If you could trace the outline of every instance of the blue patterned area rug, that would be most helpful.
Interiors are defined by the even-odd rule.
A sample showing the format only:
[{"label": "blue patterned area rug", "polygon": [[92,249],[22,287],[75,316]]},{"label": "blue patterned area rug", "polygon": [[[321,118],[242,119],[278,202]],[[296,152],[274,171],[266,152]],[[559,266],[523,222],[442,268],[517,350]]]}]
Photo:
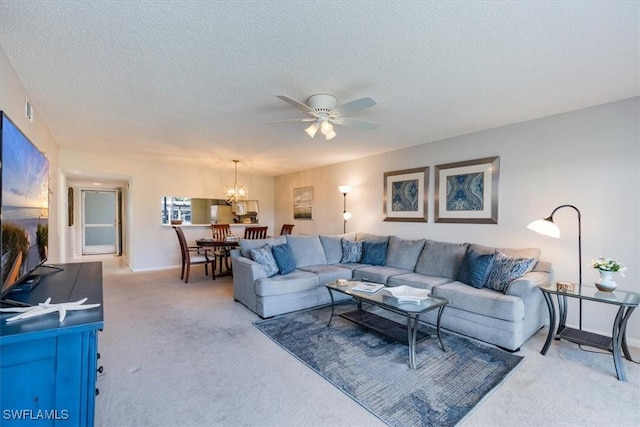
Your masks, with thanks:
[{"label": "blue patterned area rug", "polygon": [[[270,338],[387,424],[393,426],[453,426],[461,420],[493,389],[500,384],[524,358],[450,333],[441,333],[447,352],[442,352],[435,334],[418,345],[416,350],[417,370],[410,370],[408,366],[408,347],[374,332],[370,332],[343,318],[334,316],[330,327],[326,327],[331,311],[331,307],[292,313],[254,322],[255,326]],[[336,314],[356,308],[353,303],[336,305]]]}]

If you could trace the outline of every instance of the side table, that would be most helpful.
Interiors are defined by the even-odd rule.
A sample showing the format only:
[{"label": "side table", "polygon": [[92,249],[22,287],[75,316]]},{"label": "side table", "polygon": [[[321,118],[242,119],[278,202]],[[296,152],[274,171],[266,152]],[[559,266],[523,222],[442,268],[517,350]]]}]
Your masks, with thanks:
[{"label": "side table", "polygon": [[[640,303],[640,294],[632,292],[623,291],[603,292],[594,287],[583,285],[581,293],[577,291],[559,291],[553,283],[549,285],[540,287],[547,305],[549,312],[550,323],[548,335],[540,354],[546,355],[551,343],[554,338],[558,340],[563,339],[574,343],[581,344],[608,351],[612,353],[617,377],[619,381],[626,381],[626,376],[621,354],[622,352],[627,360],[632,360],[626,341],[626,326],[632,313]],[[613,324],[611,337],[605,336],[566,326],[567,311],[568,307],[567,298],[592,301],[599,303],[615,305],[619,307]],[[551,295],[555,294],[558,304],[558,311],[559,323],[556,330],[556,309]]]}]

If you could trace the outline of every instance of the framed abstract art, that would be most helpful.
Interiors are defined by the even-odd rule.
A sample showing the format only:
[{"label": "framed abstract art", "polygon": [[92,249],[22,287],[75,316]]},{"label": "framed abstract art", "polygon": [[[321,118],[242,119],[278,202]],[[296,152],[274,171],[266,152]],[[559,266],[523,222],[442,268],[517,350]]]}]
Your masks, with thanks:
[{"label": "framed abstract art", "polygon": [[436,223],[471,223],[498,224],[499,156],[439,165],[435,165],[435,200],[434,213]]},{"label": "framed abstract art", "polygon": [[421,167],[417,168],[384,173],[384,190],[383,211],[384,221],[421,222],[427,222],[427,198],[429,167]]}]

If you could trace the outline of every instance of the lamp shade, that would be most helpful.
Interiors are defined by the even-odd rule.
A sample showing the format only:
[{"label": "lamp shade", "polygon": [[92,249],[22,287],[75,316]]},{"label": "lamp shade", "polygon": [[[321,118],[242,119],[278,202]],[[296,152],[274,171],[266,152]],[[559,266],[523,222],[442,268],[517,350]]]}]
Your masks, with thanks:
[{"label": "lamp shade", "polygon": [[345,194],[349,193],[351,190],[351,186],[346,185],[338,186],[340,193]]},{"label": "lamp shade", "polygon": [[351,219],[352,218],[352,214],[350,212],[346,211],[344,212],[343,213],[343,217],[344,221],[347,221]]},{"label": "lamp shade", "polygon": [[526,227],[541,234],[549,236],[556,238],[560,238],[560,231],[558,226],[550,219],[541,219],[532,222]]}]

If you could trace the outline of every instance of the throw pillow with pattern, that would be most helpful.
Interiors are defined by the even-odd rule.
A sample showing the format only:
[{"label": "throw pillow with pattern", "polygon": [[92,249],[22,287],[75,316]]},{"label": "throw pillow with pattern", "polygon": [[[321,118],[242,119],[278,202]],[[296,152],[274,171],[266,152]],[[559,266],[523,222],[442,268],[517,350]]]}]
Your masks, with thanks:
[{"label": "throw pillow with pattern", "polygon": [[340,263],[357,263],[361,261],[362,253],[362,247],[363,241],[353,241],[342,238],[342,245],[343,255]]},{"label": "throw pillow with pattern", "polygon": [[261,248],[257,249],[252,249],[250,250],[253,260],[264,266],[268,277],[271,277],[280,271],[275,260],[273,256],[271,248],[269,245],[266,245]]},{"label": "throw pillow with pattern", "polygon": [[513,258],[508,256],[501,251],[497,250],[494,257],[493,265],[485,286],[491,289],[505,293],[507,290],[510,283],[514,280],[525,274],[536,261],[534,258]]}]

